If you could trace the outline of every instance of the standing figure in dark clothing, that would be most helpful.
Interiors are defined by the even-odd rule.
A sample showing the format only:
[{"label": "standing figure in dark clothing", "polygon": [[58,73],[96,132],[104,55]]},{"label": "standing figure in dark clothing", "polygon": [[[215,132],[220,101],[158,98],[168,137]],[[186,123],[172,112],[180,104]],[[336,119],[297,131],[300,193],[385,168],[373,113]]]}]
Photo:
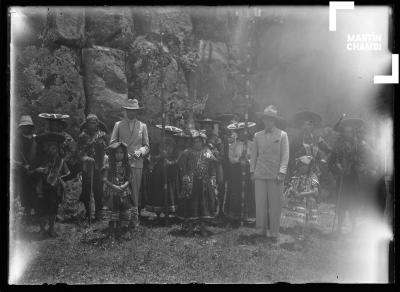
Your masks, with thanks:
[{"label": "standing figure in dark clothing", "polygon": [[86,216],[89,218],[91,212],[90,205],[90,201],[91,185],[93,188],[94,199],[95,205],[95,218],[99,220],[99,213],[102,208],[102,199],[103,195],[101,169],[102,169],[108,140],[107,135],[107,130],[104,124],[100,121],[99,121],[97,116],[93,114],[89,114],[86,119],[86,122],[81,125],[82,131],[78,138],[77,149],[78,156],[82,164],[82,192],[79,200],[84,203],[86,211]]},{"label": "standing figure in dark clothing", "polygon": [[20,197],[21,204],[24,209],[24,216],[30,217],[33,210],[36,199],[36,195],[35,191],[33,178],[31,173],[37,149],[37,144],[34,139],[35,135],[33,134],[35,127],[30,116],[25,115],[22,116],[18,125],[18,130],[15,148],[14,163],[15,169],[14,173],[15,177],[14,185],[16,190],[16,194]]},{"label": "standing figure in dark clothing", "polygon": [[[156,213],[158,219],[160,218],[160,214],[164,212],[164,215],[171,213],[175,213],[177,209],[177,199],[180,189],[178,171],[178,164],[176,147],[176,143],[172,135],[177,132],[166,130],[165,149],[163,153],[158,152],[151,156],[151,159],[153,164],[152,171],[150,176],[147,201],[146,210],[152,212]],[[165,159],[166,165],[167,189],[167,205],[168,210],[165,210],[165,201],[166,197],[164,193],[164,178],[163,159]]]},{"label": "standing figure in dark clothing", "polygon": [[65,187],[63,179],[69,175],[69,170],[63,158],[60,154],[61,145],[65,140],[64,136],[54,133],[46,133],[35,137],[36,141],[41,149],[40,155],[37,155],[34,171],[38,175],[36,189],[38,196],[36,207],[37,213],[40,219],[40,233],[43,237],[46,232],[45,227],[46,223],[49,222],[49,227],[48,232],[50,236],[55,237],[57,236],[54,227],[59,205],[62,201]]},{"label": "standing figure in dark clothing", "polygon": [[[237,139],[233,143],[229,145],[229,158],[230,164],[228,178],[229,176],[228,185],[228,189],[225,209],[224,211],[231,220],[237,221],[241,220],[242,210],[242,199],[243,179],[242,168],[245,167],[245,195],[243,215],[246,217],[242,219],[244,220],[256,218],[255,209],[255,204],[254,185],[250,178],[250,164],[252,141],[247,141],[247,152],[244,151],[245,131],[244,121],[240,123],[235,123],[228,125],[228,129],[233,130],[237,135]],[[257,124],[253,122],[248,122],[248,128],[254,127]]]},{"label": "standing figure in dark clothing", "polygon": [[322,151],[327,154],[331,153],[331,148],[323,138],[314,134],[315,127],[319,126],[323,120],[319,114],[309,111],[303,111],[296,114],[293,118],[293,125],[300,128],[300,133],[292,140],[291,140],[289,145],[290,149],[288,171],[289,172],[288,179],[294,174],[295,164],[295,158],[306,155],[312,157],[312,165],[310,166],[314,174],[318,176],[322,173],[321,172],[319,165],[326,162],[323,158]]},{"label": "standing figure in dark clothing", "polygon": [[42,113],[37,116],[44,119],[48,122],[48,127],[47,132],[56,133],[64,136],[65,140],[62,144],[60,150],[60,154],[63,158],[71,172],[69,176],[64,179],[68,180],[74,178],[80,171],[80,164],[76,154],[76,143],[74,139],[70,134],[65,131],[67,129],[68,125],[66,121],[69,117],[69,115],[56,113]]},{"label": "standing figure in dark clothing", "polygon": [[218,190],[218,202],[217,200],[218,208],[218,214],[223,214],[222,206],[223,206],[224,185],[223,160],[225,155],[224,150],[224,144],[222,140],[218,135],[214,133],[214,125],[219,123],[219,121],[214,120],[208,118],[196,121],[200,124],[200,129],[205,131],[207,138],[206,144],[216,159],[214,163],[215,163],[216,175]]},{"label": "standing figure in dark clothing", "polygon": [[187,222],[187,235],[193,235],[195,227],[194,225],[198,223],[200,226],[200,232],[203,237],[209,233],[205,226],[206,221],[213,218],[217,215],[217,190],[215,166],[216,159],[209,148],[205,145],[206,137],[205,133],[195,130],[191,130],[193,142],[193,146],[184,152],[179,162],[180,169],[182,176],[182,190],[179,196],[177,216]]},{"label": "standing figure in dark clothing", "polygon": [[338,197],[336,210],[337,210],[338,221],[337,232],[338,234],[342,233],[343,224],[346,217],[346,212],[348,212],[353,232],[355,228],[359,209],[361,203],[360,198],[360,186],[359,177],[363,162],[361,150],[362,149],[360,141],[356,135],[356,131],[364,124],[362,120],[358,119],[343,119],[340,123],[336,130],[340,132],[340,135],[331,155],[329,162],[330,169],[337,177],[337,193]]}]

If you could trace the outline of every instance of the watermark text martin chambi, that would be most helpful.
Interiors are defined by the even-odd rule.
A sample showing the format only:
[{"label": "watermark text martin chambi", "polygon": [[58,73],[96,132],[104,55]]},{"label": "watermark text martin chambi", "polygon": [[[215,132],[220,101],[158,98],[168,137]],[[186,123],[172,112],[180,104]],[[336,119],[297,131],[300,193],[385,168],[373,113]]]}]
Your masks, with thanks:
[{"label": "watermark text martin chambi", "polygon": [[373,34],[375,33],[366,34],[362,33],[364,34],[347,34],[347,47],[346,45],[347,50],[352,51],[378,51],[382,50],[382,38],[380,34]]}]

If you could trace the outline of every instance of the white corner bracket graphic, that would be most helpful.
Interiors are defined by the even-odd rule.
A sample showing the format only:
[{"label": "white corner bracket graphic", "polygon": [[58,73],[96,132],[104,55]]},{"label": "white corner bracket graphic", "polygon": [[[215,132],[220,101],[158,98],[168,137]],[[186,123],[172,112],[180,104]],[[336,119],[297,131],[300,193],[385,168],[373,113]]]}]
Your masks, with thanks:
[{"label": "white corner bracket graphic", "polygon": [[341,2],[335,1],[329,1],[329,31],[336,31],[336,11],[340,9],[341,10],[350,10],[354,9],[354,1],[345,1]]},{"label": "white corner bracket graphic", "polygon": [[375,75],[374,78],[374,84],[398,84],[399,82],[399,55],[397,54],[392,54],[392,74],[391,76],[383,75]]}]

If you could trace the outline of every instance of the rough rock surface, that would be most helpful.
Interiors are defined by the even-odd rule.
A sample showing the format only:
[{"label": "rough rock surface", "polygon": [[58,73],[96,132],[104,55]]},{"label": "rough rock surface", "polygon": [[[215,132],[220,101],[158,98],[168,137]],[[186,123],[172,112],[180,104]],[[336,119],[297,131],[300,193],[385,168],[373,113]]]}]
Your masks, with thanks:
[{"label": "rough rock surface", "polygon": [[121,106],[128,99],[127,90],[127,80],[125,74],[125,52],[117,49],[96,46],[96,47],[83,50],[83,57],[86,85],[86,90],[88,111],[96,113],[101,120],[106,123],[107,127],[111,130],[115,122],[123,117],[123,112]]},{"label": "rough rock surface", "polygon": [[28,46],[17,56],[16,77],[17,81],[15,85],[16,92],[15,97],[17,105],[24,107],[15,113],[20,114],[30,114],[37,126],[37,131],[40,132],[44,130],[45,122],[36,116],[42,112],[55,112],[69,114],[71,118],[67,121],[69,125],[69,132],[74,136],[78,134],[76,129],[83,120],[85,104],[82,79],[79,73],[79,60],[74,50],[63,46],[52,52],[46,48],[38,48],[34,46]]},{"label": "rough rock surface", "polygon": [[85,12],[83,8],[50,8],[48,15],[48,27],[47,34],[46,38],[50,41],[55,43],[62,44],[69,46],[81,47],[84,38],[85,28]]},{"label": "rough rock surface", "polygon": [[130,8],[107,7],[109,8],[94,8],[86,9],[86,36],[90,44],[120,49],[127,50],[129,46],[134,40],[134,25]]}]

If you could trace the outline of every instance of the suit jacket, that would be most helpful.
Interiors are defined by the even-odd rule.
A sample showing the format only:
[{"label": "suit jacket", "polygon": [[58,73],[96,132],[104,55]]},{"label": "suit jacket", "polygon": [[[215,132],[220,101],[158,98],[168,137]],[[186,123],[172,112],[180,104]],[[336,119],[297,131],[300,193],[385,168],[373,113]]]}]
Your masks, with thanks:
[{"label": "suit jacket", "polygon": [[127,144],[128,148],[128,153],[133,156],[134,152],[138,150],[141,152],[141,157],[137,159],[132,158],[130,161],[131,167],[136,168],[143,168],[143,158],[149,151],[149,143],[148,132],[146,124],[138,120],[135,120],[133,131],[130,130],[129,126],[129,122],[128,118],[123,120],[115,123],[111,136],[110,140],[110,144],[117,142],[123,142]]},{"label": "suit jacket", "polygon": [[251,154],[250,168],[250,172],[254,172],[254,177],[257,179],[276,179],[279,172],[285,174],[286,174],[289,157],[289,145],[287,133],[274,127],[270,133],[266,134],[264,130],[260,131],[255,134],[253,146]]}]

